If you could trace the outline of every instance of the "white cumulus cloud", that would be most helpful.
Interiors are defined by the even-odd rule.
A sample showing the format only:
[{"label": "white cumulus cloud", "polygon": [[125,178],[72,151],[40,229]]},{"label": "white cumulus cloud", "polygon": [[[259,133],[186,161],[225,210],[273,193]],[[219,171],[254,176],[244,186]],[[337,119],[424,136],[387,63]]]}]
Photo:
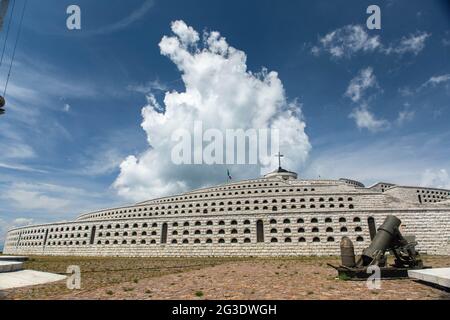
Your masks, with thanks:
[{"label": "white cumulus cloud", "polygon": [[[182,21],[176,21],[171,24],[173,35],[163,37],[159,44],[161,54],[169,58],[180,71],[185,88],[183,92],[172,91],[166,92],[163,103],[157,101],[151,94],[147,96],[148,104],[142,110],[143,121],[141,126],[146,131],[149,149],[138,155],[130,155],[120,165],[120,173],[113,185],[121,196],[135,200],[143,200],[186,190],[192,188],[226,181],[226,167],[222,165],[176,165],[171,160],[171,150],[176,143],[171,137],[175,130],[184,129],[192,133],[195,122],[201,121],[204,129],[216,129],[223,133],[228,129],[265,129],[276,128],[280,130],[280,149],[285,155],[284,166],[295,171],[305,160],[311,148],[301,113],[301,104],[294,100],[288,101],[282,83],[276,72],[263,69],[256,73],[247,70],[246,53],[229,45],[219,32],[204,32],[201,39],[197,32]],[[261,165],[236,165],[231,168],[232,177],[239,179],[260,175]],[[273,166],[278,162],[273,158]]]}]

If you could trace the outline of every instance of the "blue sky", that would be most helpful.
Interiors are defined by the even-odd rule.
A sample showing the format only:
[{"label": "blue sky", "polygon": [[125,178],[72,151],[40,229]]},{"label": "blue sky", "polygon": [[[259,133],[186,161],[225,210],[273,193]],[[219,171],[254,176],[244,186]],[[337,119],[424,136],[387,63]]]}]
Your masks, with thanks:
[{"label": "blue sky", "polygon": [[[305,178],[353,178],[369,184],[382,180],[405,184],[433,185],[450,188],[450,58],[450,1],[234,1],[187,1],[131,0],[126,2],[113,0],[29,1],[6,98],[8,111],[0,119],[0,239],[7,228],[19,224],[70,219],[85,211],[127,203],[143,198],[221,182],[223,167],[201,168],[185,167],[173,173],[152,162],[152,151],[162,153],[166,150],[148,144],[164,132],[141,124],[145,119],[141,114],[143,107],[165,106],[165,92],[183,92],[189,83],[182,79],[179,65],[160,45],[163,36],[172,37],[171,22],[180,20],[200,34],[217,30],[229,45],[245,53],[247,72],[259,73],[263,67],[275,72],[284,89],[279,95],[302,114],[295,118],[303,136],[298,140],[298,162],[292,154],[290,164]],[[5,60],[0,69],[0,84],[3,88],[23,0],[17,0]],[[368,30],[365,24],[367,18],[366,9],[372,3],[381,7],[381,30]],[[81,30],[68,30],[66,9],[72,3],[81,7]],[[235,168],[231,170],[235,179],[248,178],[258,171]],[[119,168],[130,154],[136,159],[126,168]],[[240,112],[229,115],[239,120]],[[6,33],[3,29],[0,39],[2,44]],[[217,173],[202,175],[203,170]]]}]

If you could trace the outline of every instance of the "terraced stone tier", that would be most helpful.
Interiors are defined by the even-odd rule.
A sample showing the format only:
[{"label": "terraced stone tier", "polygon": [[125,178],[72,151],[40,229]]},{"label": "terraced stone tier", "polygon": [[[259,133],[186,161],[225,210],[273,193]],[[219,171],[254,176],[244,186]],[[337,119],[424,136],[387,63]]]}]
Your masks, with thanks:
[{"label": "terraced stone tier", "polygon": [[0,273],[0,290],[4,290],[8,289],[24,287],[43,284],[64,280],[66,276],[50,273],[31,270],[20,270],[22,271],[4,273]]},{"label": "terraced stone tier", "polygon": [[26,256],[12,256],[0,255],[0,261],[27,261],[29,258]]},{"label": "terraced stone tier", "polygon": [[23,269],[23,264],[22,262],[12,261],[0,261],[0,273],[4,273],[9,272],[18,271]]}]

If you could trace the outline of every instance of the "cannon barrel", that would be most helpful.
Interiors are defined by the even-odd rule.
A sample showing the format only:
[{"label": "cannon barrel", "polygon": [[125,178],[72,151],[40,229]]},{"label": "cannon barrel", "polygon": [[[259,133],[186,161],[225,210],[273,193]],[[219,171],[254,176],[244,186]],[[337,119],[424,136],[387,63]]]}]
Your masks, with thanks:
[{"label": "cannon barrel", "polygon": [[377,232],[369,247],[364,250],[361,257],[365,266],[371,263],[378,253],[384,254],[385,251],[389,249],[392,243],[396,237],[398,233],[398,229],[401,223],[401,219],[400,221],[396,216],[388,215],[383,224],[379,227]]}]

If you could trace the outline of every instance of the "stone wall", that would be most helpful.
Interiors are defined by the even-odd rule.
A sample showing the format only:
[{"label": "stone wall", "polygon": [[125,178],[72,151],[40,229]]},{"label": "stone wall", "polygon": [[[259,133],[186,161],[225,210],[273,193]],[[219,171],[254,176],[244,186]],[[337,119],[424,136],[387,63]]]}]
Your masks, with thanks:
[{"label": "stone wall", "polygon": [[[9,231],[4,250],[4,254],[45,255],[118,256],[277,256],[304,255],[339,255],[339,242],[342,236],[348,235],[354,243],[357,254],[370,243],[367,219],[373,217],[378,227],[388,214],[394,214],[402,220],[402,234],[407,235],[415,235],[419,244],[417,248],[423,253],[449,255],[450,227],[450,209],[378,210],[357,210],[352,211],[288,213],[284,212],[239,214],[234,214],[153,217],[70,222],[20,228]],[[257,220],[263,221],[264,242],[257,242]],[[161,244],[162,226],[167,222],[167,244]],[[95,237],[90,239],[95,225]]]},{"label": "stone wall", "polygon": [[386,194],[390,195],[409,203],[418,204],[425,204],[436,203],[447,200],[449,196],[448,190],[428,188],[395,186],[385,191],[385,195]]}]

